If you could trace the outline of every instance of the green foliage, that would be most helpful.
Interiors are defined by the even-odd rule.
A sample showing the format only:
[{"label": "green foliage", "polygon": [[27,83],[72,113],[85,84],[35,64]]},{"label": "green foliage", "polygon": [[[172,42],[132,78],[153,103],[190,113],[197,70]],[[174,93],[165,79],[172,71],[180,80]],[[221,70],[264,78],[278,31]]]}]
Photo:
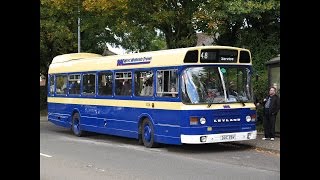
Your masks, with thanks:
[{"label": "green foliage", "polygon": [[194,13],[198,11],[201,4],[207,1],[203,0],[194,1],[184,0],[166,1],[158,0],[149,1],[139,0],[117,0],[113,1],[99,0],[96,1],[92,0],[86,0],[84,3],[87,10],[92,11],[98,11],[104,14],[114,21],[108,26],[115,35],[121,39],[116,44],[123,46],[123,47],[137,51],[146,51],[158,47],[160,39],[155,35],[155,31],[160,30],[164,35],[167,48],[175,48],[192,46],[196,45],[196,29],[194,26]]},{"label": "green foliage", "polygon": [[41,0],[40,11],[40,72],[45,75],[47,74],[49,64],[55,56],[62,54],[77,52],[78,46],[78,17],[81,17],[81,52],[90,52],[102,54],[107,42],[116,42],[116,41],[112,33],[107,28],[108,24],[112,24],[113,19],[107,18],[109,17],[96,11],[92,12],[86,10],[83,6],[83,1],[74,0],[57,0],[53,1],[49,0]]},{"label": "green foliage", "polygon": [[253,83],[253,89],[255,97],[260,101],[268,94],[268,74],[265,72],[260,73],[262,74],[258,74],[259,78],[258,81],[254,80]]},{"label": "green foliage", "polygon": [[260,121],[256,123],[256,128],[257,132],[262,133],[264,132],[263,125],[264,124]]},{"label": "green foliage", "polygon": [[115,42],[113,35],[106,27],[108,27],[108,23],[110,23],[110,19],[108,22],[106,16],[99,14],[96,13],[98,12],[90,12],[84,10],[84,8],[81,12],[81,24],[80,28],[81,32],[80,34],[81,38],[81,51],[84,52],[89,52],[93,53],[102,54],[106,46],[106,42]]},{"label": "green foliage", "polygon": [[125,27],[121,28],[117,29],[117,30],[114,34],[119,37],[122,37],[114,44],[116,44],[120,45],[126,49],[136,52],[142,52],[154,50],[158,50],[162,48],[164,48],[161,44],[165,43],[164,39],[160,36],[157,36],[157,35],[156,31],[151,28],[147,27],[140,26],[126,25],[127,26],[121,25]]},{"label": "green foliage", "polygon": [[40,111],[44,109],[47,109],[47,93],[46,89],[47,90],[45,86],[40,86]]},{"label": "green foliage", "polygon": [[66,11],[56,6],[56,3],[52,3],[52,1],[48,0],[41,0],[40,11],[40,73],[46,76],[48,69],[49,65],[54,57],[61,54],[73,52],[76,52],[77,48],[77,38],[76,33],[77,31],[76,16],[74,16],[73,10]]},{"label": "green foliage", "polygon": [[[266,72],[262,71],[261,70],[261,74],[258,74],[259,78],[257,82],[255,79],[253,82],[253,89],[255,98],[257,98],[258,102],[262,102],[264,97],[268,94],[268,74]],[[260,106],[257,106],[257,116],[261,121],[261,119],[263,116],[263,108],[260,104]]]},{"label": "green foliage", "polygon": [[265,63],[280,53],[280,41],[279,43],[280,35],[279,30],[277,31],[273,31],[269,32],[268,36],[267,36],[258,30],[247,30],[246,32],[242,32],[241,34],[241,38],[239,38],[237,43],[234,45],[241,47],[247,48],[251,50],[252,57],[253,61],[253,66],[255,70],[259,73],[262,71],[264,72],[268,69],[267,68]]},{"label": "green foliage", "polygon": [[196,44],[196,36],[195,29],[192,23],[193,13],[197,10],[200,3],[202,3],[202,0],[196,1],[177,0],[175,1],[166,1],[156,0],[150,3],[150,1],[138,0],[128,0],[128,10],[129,8],[127,19],[132,22],[134,22],[133,25],[142,25],[147,26],[158,29],[164,33],[166,41],[167,47],[171,49],[172,48],[184,47],[193,46]]},{"label": "green foliage", "polygon": [[151,51],[153,51],[167,49],[167,47],[165,39],[163,35],[159,35],[161,36],[156,36],[151,42],[150,46],[149,47]]}]

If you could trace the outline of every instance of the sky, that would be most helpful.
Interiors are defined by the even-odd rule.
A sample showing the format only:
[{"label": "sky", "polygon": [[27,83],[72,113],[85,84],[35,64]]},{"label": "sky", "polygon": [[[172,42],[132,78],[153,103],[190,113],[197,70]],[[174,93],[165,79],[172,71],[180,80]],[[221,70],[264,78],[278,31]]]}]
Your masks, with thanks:
[{"label": "sky", "polygon": [[125,54],[126,54],[126,50],[124,49],[120,46],[119,48],[117,47],[112,47],[112,44],[111,46],[108,42],[107,45],[107,46],[109,50],[120,55]]}]

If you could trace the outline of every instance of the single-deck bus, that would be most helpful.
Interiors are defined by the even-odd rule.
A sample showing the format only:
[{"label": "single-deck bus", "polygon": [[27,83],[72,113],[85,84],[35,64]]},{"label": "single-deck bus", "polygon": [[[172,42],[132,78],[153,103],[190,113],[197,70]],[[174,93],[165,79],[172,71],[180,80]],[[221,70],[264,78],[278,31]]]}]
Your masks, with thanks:
[{"label": "single-deck bus", "polygon": [[252,74],[252,62],[250,50],[227,46],[199,46],[193,47],[120,55],[106,56],[90,53],[73,53],[56,56],[50,65],[48,75],[48,120],[57,125],[71,129],[76,136],[81,136],[86,132],[92,132],[134,138],[140,143],[147,147],[154,147],[157,143],[172,144],[197,144],[249,140],[255,139],[257,133],[255,124],[256,116],[256,109],[253,101],[252,84],[251,80]]}]

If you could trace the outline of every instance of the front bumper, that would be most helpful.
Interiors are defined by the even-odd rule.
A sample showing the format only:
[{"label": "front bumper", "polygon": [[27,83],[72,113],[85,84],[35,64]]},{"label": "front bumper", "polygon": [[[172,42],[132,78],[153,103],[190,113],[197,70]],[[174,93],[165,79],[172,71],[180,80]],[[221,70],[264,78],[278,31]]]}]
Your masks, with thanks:
[{"label": "front bumper", "polygon": [[224,142],[239,141],[256,139],[257,133],[256,129],[255,131],[243,132],[228,133],[214,134],[194,135],[186,135],[182,134],[181,137],[181,143],[188,144],[196,144],[213,143]]}]

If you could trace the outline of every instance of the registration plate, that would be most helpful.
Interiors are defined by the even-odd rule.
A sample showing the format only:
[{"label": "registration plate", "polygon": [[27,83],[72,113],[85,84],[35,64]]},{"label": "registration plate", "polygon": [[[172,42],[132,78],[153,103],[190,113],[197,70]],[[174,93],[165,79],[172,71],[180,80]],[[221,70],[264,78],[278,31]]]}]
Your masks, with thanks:
[{"label": "registration plate", "polygon": [[235,136],[237,135],[233,134],[231,135],[223,135],[221,136],[221,140],[231,140],[235,139]]}]

